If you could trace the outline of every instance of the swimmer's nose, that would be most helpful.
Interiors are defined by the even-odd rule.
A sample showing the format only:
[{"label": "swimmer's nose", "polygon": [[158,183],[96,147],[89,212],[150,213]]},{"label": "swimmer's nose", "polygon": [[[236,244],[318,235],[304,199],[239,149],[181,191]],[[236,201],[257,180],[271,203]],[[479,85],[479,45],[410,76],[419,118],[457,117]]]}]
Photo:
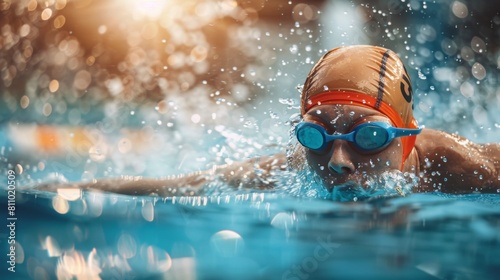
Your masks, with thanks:
[{"label": "swimmer's nose", "polygon": [[347,146],[347,142],[343,140],[336,140],[333,144],[332,149],[333,149],[331,157],[328,163],[328,167],[331,172],[335,174],[342,174],[351,173],[355,171],[355,167],[351,160],[350,155],[350,150]]}]

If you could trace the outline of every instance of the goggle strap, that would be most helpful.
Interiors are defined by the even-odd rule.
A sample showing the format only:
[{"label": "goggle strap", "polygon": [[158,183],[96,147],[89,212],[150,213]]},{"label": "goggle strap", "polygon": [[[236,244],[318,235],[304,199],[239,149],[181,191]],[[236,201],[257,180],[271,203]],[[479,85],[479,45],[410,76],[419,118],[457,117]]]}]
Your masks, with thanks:
[{"label": "goggle strap", "polygon": [[405,127],[404,123],[401,117],[390,105],[383,101],[378,101],[376,98],[362,93],[346,91],[334,91],[332,92],[326,92],[318,94],[314,96],[307,100],[306,105],[306,112],[312,108],[319,105],[333,105],[337,104],[344,105],[353,105],[365,107],[373,109],[379,111],[388,117],[393,123],[397,127],[401,128]]}]

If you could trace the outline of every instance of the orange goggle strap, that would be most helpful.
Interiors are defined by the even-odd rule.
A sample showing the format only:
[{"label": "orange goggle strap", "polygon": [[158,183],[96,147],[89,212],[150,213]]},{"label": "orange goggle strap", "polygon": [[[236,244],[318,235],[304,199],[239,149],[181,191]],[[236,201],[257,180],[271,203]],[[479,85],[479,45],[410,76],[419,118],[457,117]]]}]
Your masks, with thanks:
[{"label": "orange goggle strap", "polygon": [[[306,100],[305,108],[305,112],[307,112],[315,106],[324,105],[333,105],[337,104],[344,105],[352,105],[364,107],[377,110],[389,118],[395,127],[402,128],[418,128],[417,121],[413,118],[411,122],[408,126],[405,125],[400,115],[388,104],[371,96],[362,93],[347,91],[334,91],[332,92],[326,92],[318,94]],[[416,139],[416,136],[406,136],[401,138],[403,148],[403,152],[401,170],[403,170],[404,164],[409,155],[414,147]]]}]

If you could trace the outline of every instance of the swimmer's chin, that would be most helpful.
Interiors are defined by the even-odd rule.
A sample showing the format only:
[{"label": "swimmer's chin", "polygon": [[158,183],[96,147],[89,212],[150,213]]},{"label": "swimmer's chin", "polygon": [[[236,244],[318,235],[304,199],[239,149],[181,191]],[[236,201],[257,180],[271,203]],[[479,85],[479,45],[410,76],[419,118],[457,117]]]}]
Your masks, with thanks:
[{"label": "swimmer's chin", "polygon": [[364,200],[365,199],[370,198],[370,195],[361,184],[354,182],[347,182],[340,185],[336,185],[331,192],[331,199],[335,201],[339,201],[343,202],[354,201]]},{"label": "swimmer's chin", "polygon": [[338,180],[333,180],[329,182],[324,182],[324,187],[330,192],[334,191],[337,188],[344,188],[348,187],[353,188],[360,188],[367,189],[368,187],[368,183],[367,181],[357,180],[346,180],[342,181]]},{"label": "swimmer's chin", "polygon": [[347,202],[350,201],[359,201],[367,199],[371,197],[370,193],[368,190],[368,183],[355,180],[351,180],[343,182],[335,182],[326,186],[325,186],[331,195],[331,199],[335,201]]}]

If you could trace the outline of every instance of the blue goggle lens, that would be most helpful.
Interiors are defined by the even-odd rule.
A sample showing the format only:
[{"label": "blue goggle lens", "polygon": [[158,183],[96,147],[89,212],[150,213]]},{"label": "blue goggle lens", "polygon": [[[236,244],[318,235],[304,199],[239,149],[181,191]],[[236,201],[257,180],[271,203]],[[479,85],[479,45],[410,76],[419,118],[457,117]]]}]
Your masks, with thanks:
[{"label": "blue goggle lens", "polygon": [[354,137],[354,141],[355,145],[364,150],[376,150],[381,148],[385,146],[388,140],[389,136],[387,130],[381,127],[377,126],[365,126],[357,130]]},{"label": "blue goggle lens", "polygon": [[317,150],[321,149],[324,145],[325,141],[323,134],[318,128],[310,126],[303,126],[297,130],[297,137],[300,143],[304,146],[310,149]]}]

